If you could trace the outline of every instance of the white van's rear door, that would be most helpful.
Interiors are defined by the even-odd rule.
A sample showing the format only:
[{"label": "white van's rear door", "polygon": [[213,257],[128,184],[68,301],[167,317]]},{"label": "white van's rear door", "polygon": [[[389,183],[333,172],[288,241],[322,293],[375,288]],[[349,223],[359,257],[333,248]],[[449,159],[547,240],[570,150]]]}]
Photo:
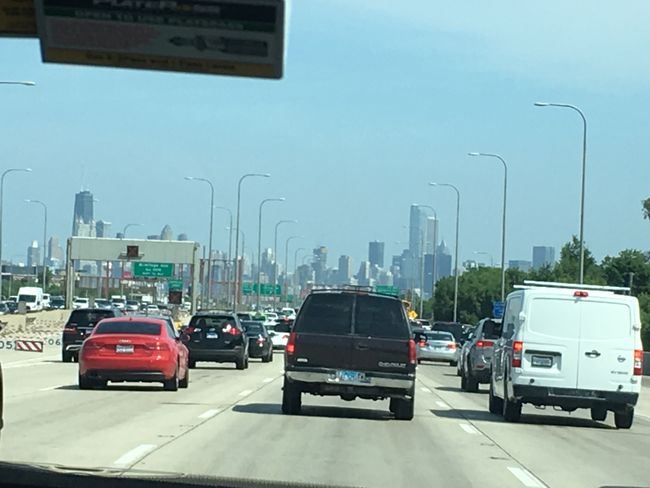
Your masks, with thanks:
[{"label": "white van's rear door", "polygon": [[634,312],[629,302],[618,299],[609,299],[605,297],[579,298],[581,313],[581,326],[579,360],[578,383],[578,389],[606,391],[632,391],[633,361],[635,343],[633,325]]},{"label": "white van's rear door", "polygon": [[580,312],[577,301],[572,297],[553,294],[548,296],[540,295],[532,295],[524,324],[522,370],[523,381],[528,376],[535,379],[535,386],[543,386],[551,388],[564,388],[575,389],[577,385],[580,320]]}]

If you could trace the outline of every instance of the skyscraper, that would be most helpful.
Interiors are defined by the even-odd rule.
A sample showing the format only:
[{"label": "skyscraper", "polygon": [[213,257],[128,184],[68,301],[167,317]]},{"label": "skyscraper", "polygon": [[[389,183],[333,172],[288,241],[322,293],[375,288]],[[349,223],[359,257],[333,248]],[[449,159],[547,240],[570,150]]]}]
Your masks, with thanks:
[{"label": "skyscraper", "polygon": [[413,204],[410,208],[409,231],[409,249],[412,255],[419,258],[422,254],[422,243],[423,239],[426,239],[426,220],[427,216],[425,212],[421,210],[418,205]]},{"label": "skyscraper", "polygon": [[96,222],[96,237],[103,238],[108,238],[110,237],[111,229],[111,224],[112,223],[101,220],[100,220]]},{"label": "skyscraper", "polygon": [[345,255],[341,255],[338,262],[338,269],[339,279],[338,277],[339,284],[348,284],[351,277],[351,260],[350,256]]},{"label": "skyscraper", "polygon": [[312,267],[314,271],[316,284],[320,284],[324,283],[325,278],[325,273],[327,261],[327,248],[323,246],[313,249],[313,258]]},{"label": "skyscraper", "polygon": [[434,242],[439,234],[438,233],[438,227],[439,223],[437,219],[433,217],[427,217],[426,224],[426,240],[425,253],[429,254],[433,254],[434,247],[438,244]]},{"label": "skyscraper", "polygon": [[160,238],[162,240],[173,240],[173,232],[171,226],[167,224],[168,225],[165,225],[161,231]]},{"label": "skyscraper", "polygon": [[385,242],[373,241],[369,243],[368,259],[372,267],[373,266],[377,266],[380,268],[384,268],[384,254]]},{"label": "skyscraper", "polygon": [[41,262],[40,257],[40,250],[38,246],[38,243],[35,239],[27,249],[27,266],[30,267],[35,266],[39,266]]},{"label": "skyscraper", "polygon": [[452,257],[448,249],[444,240],[442,240],[438,246],[436,250],[436,274],[437,280],[447,277],[452,275]]},{"label": "skyscraper", "polygon": [[548,246],[534,246],[533,249],[532,261],[532,265],[533,269],[538,269],[544,266],[549,265],[553,265],[555,261],[555,248]]},{"label": "skyscraper", "polygon": [[531,265],[531,261],[521,260],[510,260],[509,263],[509,268],[518,269],[524,272],[526,272],[530,271]]},{"label": "skyscraper", "polygon": [[64,257],[63,249],[61,247],[59,243],[59,239],[57,236],[53,236],[49,239],[48,246],[48,253],[47,255],[49,263],[48,262],[49,266],[56,268],[61,267],[63,263]]},{"label": "skyscraper", "polygon": [[93,206],[93,194],[87,190],[83,190],[75,195],[75,199],[73,217],[73,236],[91,237],[95,237],[94,207]]},{"label": "skyscraper", "polygon": [[178,241],[187,241],[188,239],[188,237],[186,233],[182,233],[178,235],[177,238]]}]

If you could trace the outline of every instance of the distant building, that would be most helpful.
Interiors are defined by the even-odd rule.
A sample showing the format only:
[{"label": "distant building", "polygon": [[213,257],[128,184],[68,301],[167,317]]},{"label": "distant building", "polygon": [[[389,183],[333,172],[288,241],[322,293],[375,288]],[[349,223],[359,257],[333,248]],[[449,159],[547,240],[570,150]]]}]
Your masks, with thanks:
[{"label": "distant building", "polygon": [[186,233],[180,233],[182,234],[178,234],[177,239],[179,241],[187,241],[188,239],[188,237]]},{"label": "distant building", "polygon": [[47,255],[48,265],[54,268],[59,268],[63,266],[64,258],[64,253],[62,248],[59,243],[59,239],[57,236],[53,236],[49,239],[48,246],[48,251]]},{"label": "distant building", "polygon": [[313,258],[312,267],[314,271],[314,279],[317,284],[323,284],[326,280],[327,248],[323,246],[313,249]]},{"label": "distant building", "polygon": [[538,269],[548,265],[553,265],[555,261],[555,248],[548,246],[534,246],[532,254],[532,265],[533,269]]},{"label": "distant building", "polygon": [[31,245],[27,249],[27,266],[30,267],[37,266],[41,263],[40,254],[40,249],[38,246],[38,241],[34,240]]},{"label": "distant building", "polygon": [[110,237],[111,229],[111,224],[112,223],[101,220],[100,220],[96,222],[96,237],[101,238],[106,238]]},{"label": "distant building", "polygon": [[510,260],[509,263],[509,268],[518,269],[524,272],[526,272],[530,271],[532,265],[531,261],[523,260]]},{"label": "distant building", "polygon": [[160,235],[156,234],[154,235],[149,235],[147,236],[147,240],[160,240]]},{"label": "distant building", "polygon": [[433,254],[425,254],[424,259],[424,291],[425,295],[431,296],[432,291],[433,279]]},{"label": "distant building", "polygon": [[409,249],[412,256],[422,256],[422,247],[423,243],[426,239],[426,224],[427,214],[417,205],[413,204],[410,208],[409,229]]},{"label": "distant building", "polygon": [[432,254],[435,246],[437,246],[437,242],[435,242],[437,239],[439,222],[436,218],[432,217],[427,217],[426,224],[426,238],[425,253]]},{"label": "distant building", "polygon": [[115,237],[118,239],[123,239],[124,237],[124,233],[120,232],[117,232]]},{"label": "distant building", "polygon": [[442,240],[438,246],[436,250],[436,274],[438,280],[452,275],[452,257],[448,249],[444,240]]},{"label": "distant building", "polygon": [[344,255],[340,255],[338,263],[338,278],[339,284],[348,284],[352,274],[351,269],[351,260],[350,256]]},{"label": "distant building", "polygon": [[384,256],[385,242],[373,241],[369,243],[368,260],[372,266],[376,266],[380,268],[384,268]]},{"label": "distant building", "polygon": [[168,225],[165,225],[161,231],[160,238],[160,240],[173,240],[173,232],[171,226],[167,224]]},{"label": "distant building", "polygon": [[73,215],[73,227],[72,236],[95,237],[95,230],[93,198],[93,195],[90,191],[84,190],[75,195],[75,199]]},{"label": "distant building", "polygon": [[370,284],[370,263],[367,261],[362,261],[358,272],[355,277],[357,280],[359,285],[366,286]]}]

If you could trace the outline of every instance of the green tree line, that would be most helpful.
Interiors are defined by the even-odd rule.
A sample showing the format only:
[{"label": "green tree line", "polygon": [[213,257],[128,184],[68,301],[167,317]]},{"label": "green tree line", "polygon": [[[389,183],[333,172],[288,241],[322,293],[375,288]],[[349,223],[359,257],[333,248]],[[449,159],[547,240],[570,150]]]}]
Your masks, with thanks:
[{"label": "green tree line", "polygon": [[[646,349],[650,349],[650,253],[629,249],[624,250],[615,256],[607,256],[599,264],[589,251],[585,249],[585,284],[617,286],[631,286],[632,295],[638,297],[641,313],[643,341]],[[501,281],[501,272],[500,268],[480,267],[464,272],[459,278],[458,311],[458,320],[463,323],[474,324],[483,318],[491,316],[493,302],[500,299]],[[506,274],[506,294],[513,290],[514,285],[521,284],[526,280],[576,283],[578,281],[580,248],[578,239],[574,237],[562,247],[559,261],[553,265],[526,272],[516,269],[507,269]],[[437,281],[435,300],[429,300],[424,303],[424,317],[430,317],[432,304],[435,304],[435,320],[453,320],[454,276]]]}]

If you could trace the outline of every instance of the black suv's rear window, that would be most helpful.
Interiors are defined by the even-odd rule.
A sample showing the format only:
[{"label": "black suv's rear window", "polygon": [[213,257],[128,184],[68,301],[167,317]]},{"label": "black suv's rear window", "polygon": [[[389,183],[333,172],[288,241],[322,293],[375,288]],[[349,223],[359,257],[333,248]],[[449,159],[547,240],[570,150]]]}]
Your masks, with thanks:
[{"label": "black suv's rear window", "polygon": [[351,330],[352,307],[354,299],[352,294],[336,293],[326,294],[311,294],[306,300],[302,307],[301,312],[295,326],[296,332],[303,332],[327,334],[350,334]]},{"label": "black suv's rear window", "polygon": [[369,337],[386,338],[401,338],[408,339],[410,335],[410,331],[407,320],[404,313],[402,303],[397,300],[369,295],[358,295],[357,299],[355,315],[355,333],[361,335]]},{"label": "black suv's rear window", "polygon": [[83,327],[94,326],[102,319],[115,317],[115,313],[111,310],[76,310],[71,312],[68,322],[68,327]]},{"label": "black suv's rear window", "polygon": [[235,327],[236,321],[233,316],[225,315],[221,316],[194,316],[190,321],[189,326],[196,328],[224,328],[228,324]]},{"label": "black suv's rear window", "polygon": [[158,324],[135,322],[136,321],[127,321],[123,322],[110,322],[99,324],[95,330],[94,334],[135,334],[152,335],[156,336],[161,334],[161,326]]}]

